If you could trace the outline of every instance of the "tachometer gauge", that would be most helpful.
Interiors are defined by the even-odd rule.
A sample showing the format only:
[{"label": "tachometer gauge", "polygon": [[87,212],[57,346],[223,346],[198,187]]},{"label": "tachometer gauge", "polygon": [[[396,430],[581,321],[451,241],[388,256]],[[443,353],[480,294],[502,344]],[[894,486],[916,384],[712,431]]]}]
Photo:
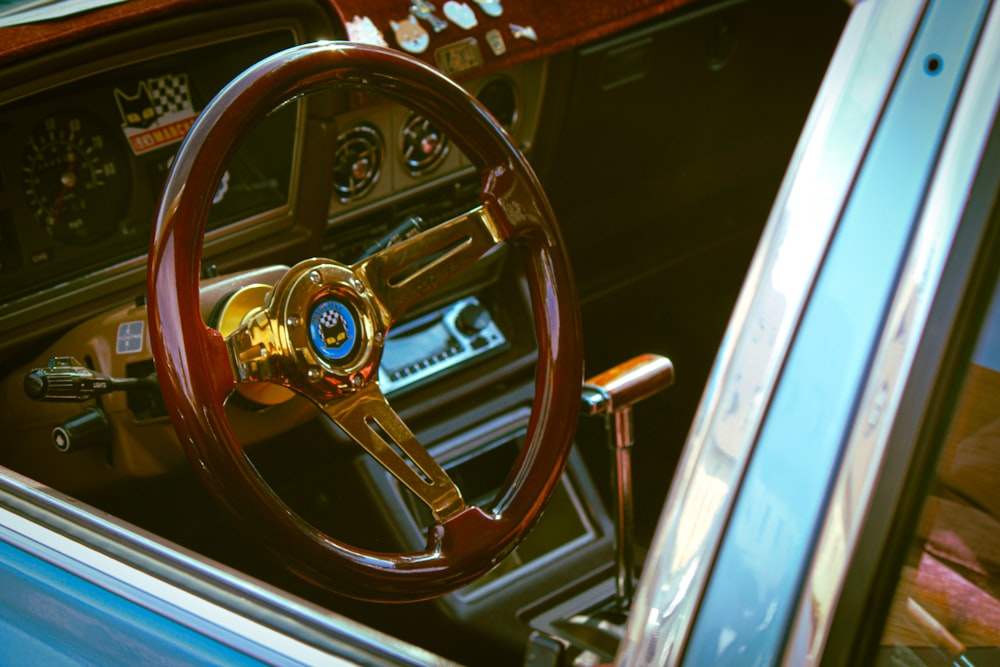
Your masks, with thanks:
[{"label": "tachometer gauge", "polygon": [[37,221],[44,226],[49,235],[67,244],[91,244],[113,233],[127,202],[128,190],[128,165],[126,153],[120,142],[114,142],[115,137],[104,132],[100,122],[91,116],[78,113],[61,113],[46,118],[38,125],[25,146],[22,167],[24,191],[29,208]]}]

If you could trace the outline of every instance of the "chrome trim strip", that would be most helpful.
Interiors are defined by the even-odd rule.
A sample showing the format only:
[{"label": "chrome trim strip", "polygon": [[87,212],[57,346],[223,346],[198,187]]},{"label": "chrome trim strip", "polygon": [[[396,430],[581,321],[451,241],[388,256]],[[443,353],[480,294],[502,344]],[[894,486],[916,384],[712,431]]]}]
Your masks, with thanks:
[{"label": "chrome trim strip", "polygon": [[922,0],[906,0],[894,3],[863,3],[854,9],[827,72],[778,195],[710,377],[653,540],[618,657],[618,665],[677,665],[681,658],[744,471],[794,333],[843,205],[923,8]]},{"label": "chrome trim strip", "polygon": [[1000,7],[994,6],[984,29],[933,180],[906,265],[903,270],[856,417],[847,442],[845,453],[798,605],[795,622],[786,646],[783,666],[819,665],[832,621],[833,609],[837,606],[883,463],[890,434],[898,414],[899,406],[943,271],[950,247],[965,208],[986,141],[1000,108]]},{"label": "chrome trim strip", "polygon": [[208,560],[79,503],[10,470],[0,467],[0,539],[53,565],[170,620],[262,660],[282,664],[354,665],[358,664],[451,666],[452,662],[359,623],[292,596],[255,579]]},{"label": "chrome trim strip", "polygon": [[328,654],[251,620],[159,579],[138,571],[121,562],[5,509],[0,507],[0,539],[57,567],[197,632],[256,657],[262,657],[268,661],[283,660],[290,664],[317,664],[321,661],[333,665],[347,665],[354,664]]}]

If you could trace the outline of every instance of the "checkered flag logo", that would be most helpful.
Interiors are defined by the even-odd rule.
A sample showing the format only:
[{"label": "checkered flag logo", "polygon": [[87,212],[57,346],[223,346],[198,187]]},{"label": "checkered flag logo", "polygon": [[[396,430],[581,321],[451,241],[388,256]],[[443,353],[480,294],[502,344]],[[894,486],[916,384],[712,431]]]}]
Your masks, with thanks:
[{"label": "checkered flag logo", "polygon": [[190,97],[189,83],[187,74],[169,74],[146,81],[149,97],[157,117],[180,112],[194,113]]},{"label": "checkered flag logo", "polygon": [[338,347],[344,343],[347,337],[347,334],[343,319],[339,312],[333,310],[324,312],[319,321],[321,328],[325,344],[331,347]]}]

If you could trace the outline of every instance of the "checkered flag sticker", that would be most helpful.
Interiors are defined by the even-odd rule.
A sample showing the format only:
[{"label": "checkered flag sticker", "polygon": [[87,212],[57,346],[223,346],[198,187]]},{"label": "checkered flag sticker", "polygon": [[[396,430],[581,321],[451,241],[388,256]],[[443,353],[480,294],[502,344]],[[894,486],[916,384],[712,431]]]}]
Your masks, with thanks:
[{"label": "checkered flag sticker", "polygon": [[331,310],[323,314],[320,320],[320,324],[326,329],[334,328],[341,318],[340,314],[337,311]]},{"label": "checkered flag sticker", "polygon": [[344,342],[347,337],[346,329],[341,314],[334,310],[330,310],[323,313],[319,321],[326,345],[331,346],[338,346]]},{"label": "checkered flag sticker", "polygon": [[147,79],[147,84],[150,101],[158,117],[179,112],[195,113],[191,102],[188,78],[188,74],[169,74],[157,78]]}]

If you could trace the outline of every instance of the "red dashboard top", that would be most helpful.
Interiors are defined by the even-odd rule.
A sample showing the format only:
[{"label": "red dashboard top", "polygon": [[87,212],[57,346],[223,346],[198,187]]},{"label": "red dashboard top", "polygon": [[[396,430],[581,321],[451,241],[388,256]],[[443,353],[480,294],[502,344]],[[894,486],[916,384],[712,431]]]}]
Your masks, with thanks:
[{"label": "red dashboard top", "polygon": [[[468,50],[460,47],[472,37],[476,42],[483,64],[469,73],[479,73],[563,50],[689,4],[692,0],[549,0],[540,3],[527,0],[451,0],[446,15],[445,0],[431,0],[440,31],[433,30],[434,19],[422,19],[416,22],[418,29],[403,24],[409,17],[410,0],[317,0],[347,22],[357,17],[370,19],[390,47],[401,48],[391,22],[402,26],[403,35],[414,37],[419,46],[422,30],[427,36],[427,47],[415,55],[440,68],[443,58],[460,66],[467,64]],[[179,13],[195,12],[219,5],[232,4],[234,0],[132,0],[63,19],[0,29],[0,63],[9,63],[85,39]],[[458,24],[471,15],[477,24],[465,29]],[[503,14],[493,16],[500,7]]]}]

